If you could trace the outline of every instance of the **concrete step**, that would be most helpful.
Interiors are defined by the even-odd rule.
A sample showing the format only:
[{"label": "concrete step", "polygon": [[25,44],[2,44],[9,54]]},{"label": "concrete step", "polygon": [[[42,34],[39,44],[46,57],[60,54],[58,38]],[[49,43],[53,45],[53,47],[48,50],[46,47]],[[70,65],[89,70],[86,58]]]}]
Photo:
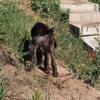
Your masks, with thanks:
[{"label": "concrete step", "polygon": [[80,36],[83,41],[94,50],[96,50],[96,49],[99,45],[98,41],[96,40],[100,40],[100,23],[87,24],[83,24],[77,23],[79,24],[74,23],[76,24],[72,23],[71,24],[71,29],[74,35]]},{"label": "concrete step", "polygon": [[69,3],[69,0],[61,0],[60,7],[63,10],[70,9],[69,24],[70,22],[71,28],[70,26],[72,33],[76,36],[80,36],[83,41],[91,48],[96,51],[96,49],[99,45],[98,41],[96,40],[100,40],[100,18],[99,5],[94,3],[86,2],[78,2],[75,0],[71,0]]},{"label": "concrete step", "polygon": [[86,2],[88,3],[60,3],[60,8],[63,10],[70,9],[70,12],[88,12],[99,11],[99,5],[94,3]]},{"label": "concrete step", "polygon": [[99,46],[98,38],[99,39],[100,39],[100,35],[98,36],[92,36],[86,37],[82,37],[82,40],[90,47],[95,51],[97,51],[97,49]]},{"label": "concrete step", "polygon": [[100,22],[99,24],[95,23],[96,24],[84,25],[81,27],[81,32],[80,32],[82,36],[82,40],[86,43],[92,48],[94,49],[92,50],[96,50],[96,49],[99,45],[98,40],[100,40]]},{"label": "concrete step", "polygon": [[66,4],[69,3],[85,3],[89,1],[87,0],[60,0],[60,3]]},{"label": "concrete step", "polygon": [[70,23],[80,23],[85,24],[96,23],[100,22],[100,12],[85,12],[83,13],[70,13],[69,22]]}]

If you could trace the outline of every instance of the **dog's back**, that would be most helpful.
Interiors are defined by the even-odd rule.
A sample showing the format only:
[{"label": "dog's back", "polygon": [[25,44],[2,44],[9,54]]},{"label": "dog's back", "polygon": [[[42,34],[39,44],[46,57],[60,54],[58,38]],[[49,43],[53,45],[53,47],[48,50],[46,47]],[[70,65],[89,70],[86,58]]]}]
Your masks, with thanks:
[{"label": "dog's back", "polygon": [[49,30],[48,26],[43,23],[39,22],[37,23],[32,27],[31,32],[31,37],[38,36],[36,35],[40,35],[45,36],[43,35],[48,34],[48,30]]}]

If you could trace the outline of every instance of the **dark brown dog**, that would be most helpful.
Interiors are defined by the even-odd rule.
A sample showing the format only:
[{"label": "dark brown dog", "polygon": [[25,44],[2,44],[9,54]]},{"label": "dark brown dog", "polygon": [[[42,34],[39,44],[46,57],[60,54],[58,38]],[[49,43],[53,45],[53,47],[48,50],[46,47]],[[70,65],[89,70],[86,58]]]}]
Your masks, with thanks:
[{"label": "dark brown dog", "polygon": [[[47,72],[49,72],[49,53],[51,58],[51,63],[53,72],[53,76],[58,76],[57,68],[56,64],[55,53],[55,47],[57,46],[55,38],[53,33],[53,29],[52,28],[50,29],[47,27],[48,26],[42,23],[36,23],[33,27],[31,31],[32,43],[32,45],[30,47],[30,51],[32,63],[31,66],[33,66],[37,64],[39,60],[41,61],[39,62],[43,61],[41,59],[42,59],[42,55],[44,55],[44,70]],[[37,54],[37,51],[41,51],[40,52]],[[39,55],[40,57],[40,59],[39,58],[37,55]]]}]

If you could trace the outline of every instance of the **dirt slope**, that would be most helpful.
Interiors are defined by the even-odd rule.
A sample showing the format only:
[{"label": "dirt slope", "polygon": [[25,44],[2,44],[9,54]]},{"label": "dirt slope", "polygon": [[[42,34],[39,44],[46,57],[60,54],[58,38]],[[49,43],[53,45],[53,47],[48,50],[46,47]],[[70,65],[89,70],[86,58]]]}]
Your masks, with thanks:
[{"label": "dirt slope", "polygon": [[[74,78],[66,71],[66,73],[67,75],[61,77],[55,78],[51,77],[53,76],[48,76],[42,72],[42,71],[37,68],[35,68],[30,72],[26,72],[23,68],[19,69],[16,68],[16,67],[9,65],[5,65],[2,70],[0,74],[2,75],[2,78],[5,78],[9,80],[8,82],[7,91],[5,96],[5,100],[32,100],[32,95],[33,95],[35,90],[39,90],[40,91],[42,100],[49,100],[47,99],[49,96],[50,100],[100,100],[100,92],[99,92],[83,83],[81,81]],[[63,70],[63,68],[60,68],[59,64],[58,66],[60,70]]]},{"label": "dirt slope", "polygon": [[[2,70],[0,71],[0,75],[2,79],[6,79],[8,80],[7,82],[8,84],[6,88],[7,91],[6,92],[5,99],[3,100],[32,100],[32,95],[34,95],[34,91],[37,90],[39,90],[39,92],[41,95],[41,99],[44,100],[100,100],[100,92],[93,88],[87,85],[80,80],[76,79],[73,75],[70,74],[69,70],[64,68],[65,65],[61,62],[57,61],[57,65],[58,69],[59,77],[55,78],[50,75],[49,76],[39,69],[38,68],[34,68],[29,72],[25,72],[23,64],[22,66],[18,68],[9,64],[5,63],[5,61],[0,58],[0,64],[4,64],[6,65],[2,66]],[[9,49],[4,47],[5,46],[0,46],[0,56],[1,58],[3,54],[2,54],[4,51],[6,56],[10,51]],[[12,53],[10,57],[11,58],[13,58]]]}]

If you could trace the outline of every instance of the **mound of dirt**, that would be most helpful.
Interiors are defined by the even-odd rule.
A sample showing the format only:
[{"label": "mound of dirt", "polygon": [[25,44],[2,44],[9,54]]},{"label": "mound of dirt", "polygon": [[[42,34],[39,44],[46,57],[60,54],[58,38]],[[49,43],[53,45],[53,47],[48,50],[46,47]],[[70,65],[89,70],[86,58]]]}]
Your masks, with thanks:
[{"label": "mound of dirt", "polygon": [[[68,71],[66,71],[66,69],[60,67],[60,64],[58,67],[59,70],[62,71],[61,73],[59,72],[61,76],[60,76],[56,78],[52,77],[52,75],[49,76],[47,75],[39,69],[37,68],[33,68],[30,72],[26,72],[23,68],[16,68],[15,66],[9,65],[5,65],[1,71],[0,73],[0,77],[2,74],[2,79],[5,79],[5,77],[8,81],[8,85],[6,89],[7,91],[5,96],[5,100],[32,100],[32,95],[34,95],[35,91],[37,91],[38,90],[41,95],[41,99],[44,100],[100,100],[100,92],[99,92],[96,90],[77,79],[70,75]],[[63,71],[67,72],[66,73],[66,74],[62,76]]]},{"label": "mound of dirt", "polygon": [[3,80],[4,79],[8,80],[7,83],[8,84],[6,88],[6,92],[4,100],[32,100],[32,96],[34,96],[36,91],[38,91],[41,96],[41,100],[100,100],[100,92],[93,88],[87,85],[80,80],[76,79],[75,79],[74,75],[71,74],[67,68],[64,68],[66,65],[63,64],[63,62],[57,61],[57,65],[58,69],[59,77],[53,77],[52,74],[50,75],[45,74],[45,73],[36,67],[34,68],[29,72],[25,71],[24,69],[24,65],[19,66],[21,67],[16,67],[16,63],[18,63],[15,56],[11,52],[11,50],[6,47],[2,45],[0,45],[0,65],[2,65],[1,69],[0,70],[0,76]]}]

